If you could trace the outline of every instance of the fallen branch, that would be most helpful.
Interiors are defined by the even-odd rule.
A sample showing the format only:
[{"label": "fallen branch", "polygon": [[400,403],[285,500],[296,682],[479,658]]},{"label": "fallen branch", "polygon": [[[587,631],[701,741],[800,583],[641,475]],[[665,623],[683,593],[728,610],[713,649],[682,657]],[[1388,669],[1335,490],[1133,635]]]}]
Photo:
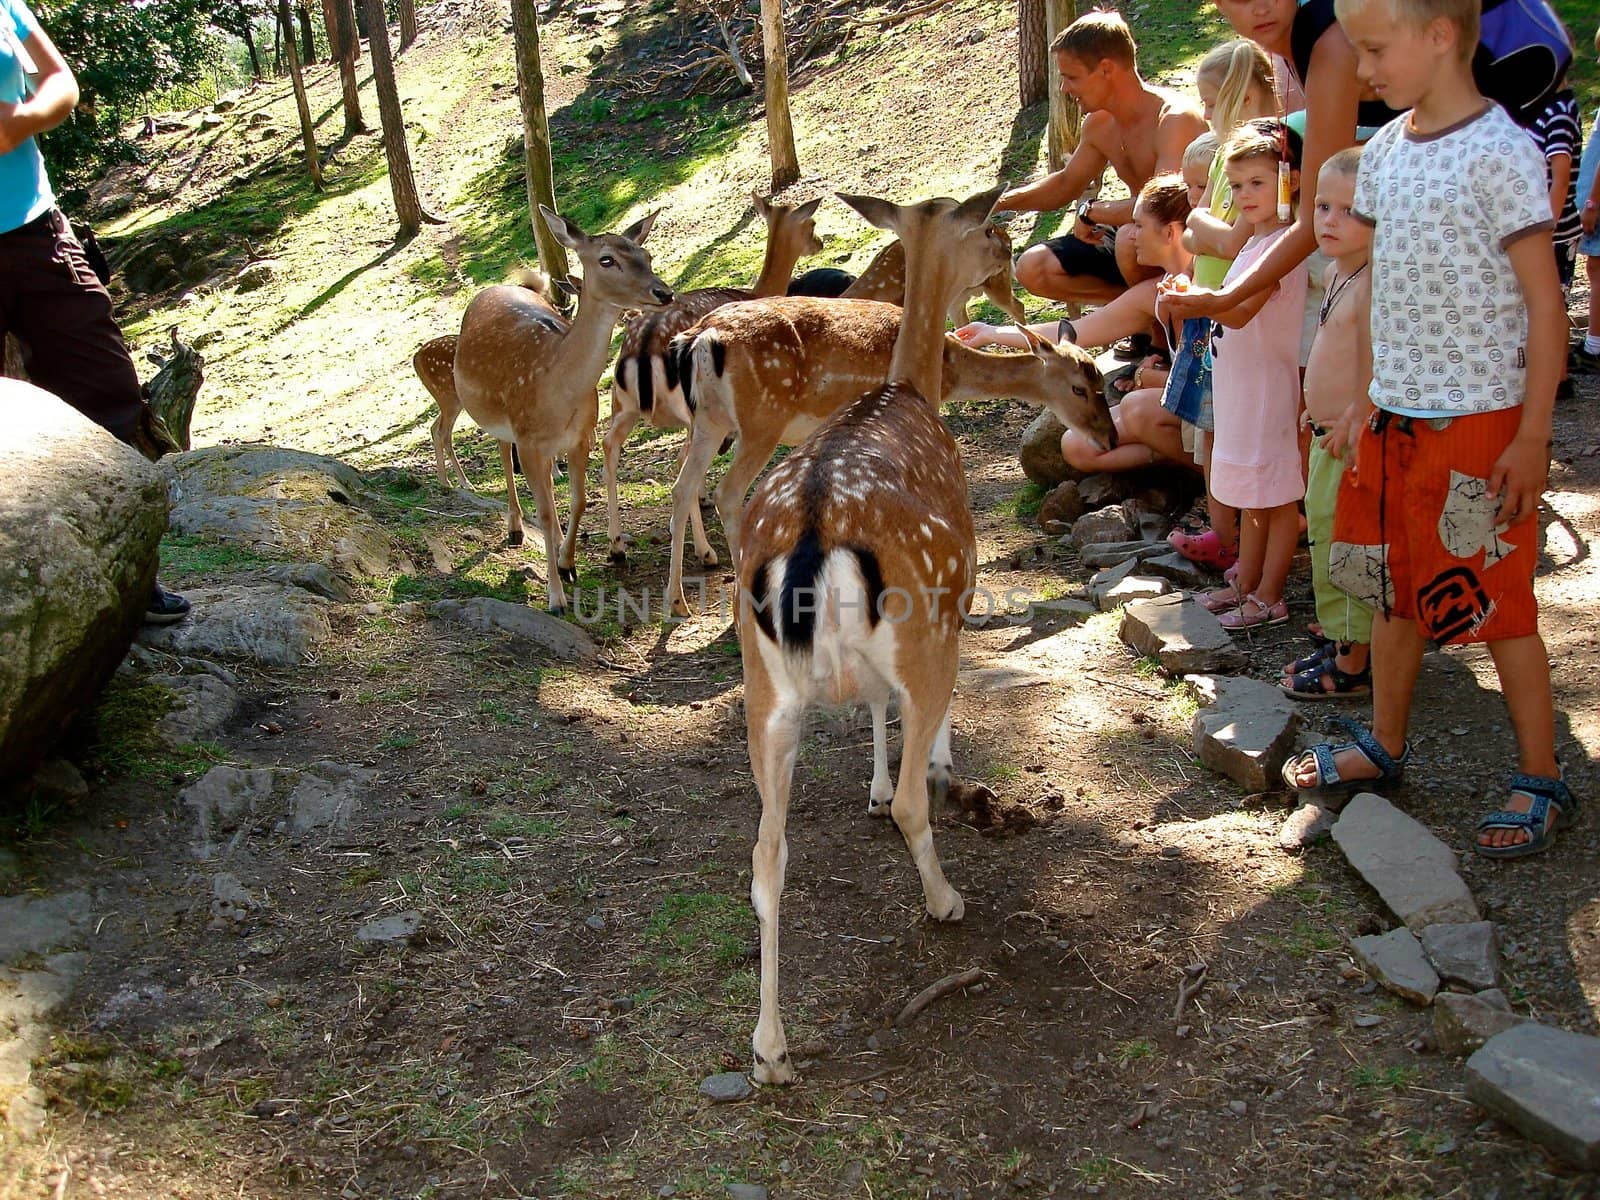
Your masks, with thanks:
[{"label": "fallen branch", "polygon": [[850,21],[851,25],[863,27],[895,24],[912,18],[930,13],[948,5],[952,0],[929,0],[929,2],[910,9],[905,9],[875,17],[855,18]]},{"label": "fallen branch", "polygon": [[902,1008],[894,1020],[895,1026],[902,1027],[914,1021],[923,1010],[936,1001],[984,980],[985,972],[979,968],[972,968],[965,971],[942,978],[921,991]]},{"label": "fallen branch", "polygon": [[1180,980],[1173,1016],[1174,1022],[1179,1021],[1186,1007],[1203,989],[1207,981],[1208,965],[1202,961],[1185,968],[1184,978]]}]

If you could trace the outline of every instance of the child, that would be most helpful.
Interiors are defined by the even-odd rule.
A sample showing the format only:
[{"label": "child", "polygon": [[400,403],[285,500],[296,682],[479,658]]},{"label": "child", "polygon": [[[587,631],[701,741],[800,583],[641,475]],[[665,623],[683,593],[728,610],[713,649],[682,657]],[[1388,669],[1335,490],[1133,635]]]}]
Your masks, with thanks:
[{"label": "child", "polygon": [[[1210,482],[1216,501],[1243,510],[1237,575],[1233,583],[1199,597],[1230,631],[1283,623],[1289,615],[1282,594],[1298,540],[1298,503],[1305,493],[1298,446],[1299,340],[1307,272],[1302,262],[1275,287],[1216,317],[1225,330],[1214,348],[1213,399],[1216,423],[1212,444]],[[1258,119],[1241,126],[1220,151],[1242,222],[1247,223],[1252,235],[1229,269],[1228,280],[1244,271],[1274,244],[1290,223],[1280,206],[1280,164],[1287,146],[1291,194],[1297,179],[1299,138],[1279,121]]]},{"label": "child", "polygon": [[[1577,177],[1574,167],[1582,137],[1580,118],[1575,93],[1564,85],[1554,94],[1534,121],[1531,130],[1547,165],[1547,185],[1554,228],[1553,237],[1559,281],[1564,293],[1570,287],[1574,277],[1578,243],[1583,231],[1577,201]],[[1563,366],[1556,399],[1570,399],[1574,390]]]},{"label": "child", "polygon": [[1372,229],[1351,213],[1361,149],[1350,146],[1327,159],[1318,175],[1313,222],[1320,250],[1330,259],[1315,339],[1305,377],[1303,422],[1312,433],[1305,506],[1308,525],[1317,616],[1328,643],[1284,668],[1283,690],[1299,700],[1365,695],[1371,690],[1368,654],[1372,620],[1372,609],[1329,582],[1329,553],[1339,481],[1345,469],[1344,454],[1368,411],[1367,394],[1371,373],[1369,255]]},{"label": "child", "polygon": [[1550,674],[1532,586],[1538,544],[1537,507],[1547,477],[1552,414],[1565,319],[1556,275],[1544,164],[1528,135],[1475,88],[1471,67],[1480,13],[1478,0],[1337,0],[1338,18],[1356,50],[1359,74],[1388,104],[1413,110],[1376,133],[1364,152],[1356,187],[1355,211],[1372,224],[1372,419],[1364,429],[1338,499],[1330,569],[1333,580],[1373,605],[1373,725],[1348,744],[1319,746],[1285,764],[1284,781],[1297,788],[1367,786],[1399,780],[1411,755],[1405,731],[1425,643],[1485,642],[1496,665],[1519,753],[1506,807],[1479,820],[1475,846],[1486,857],[1511,858],[1545,850],[1577,808],[1556,760]]},{"label": "child", "polygon": [[[1195,84],[1210,128],[1211,157],[1203,169],[1206,187],[1197,199],[1191,194],[1192,211],[1187,223],[1185,245],[1195,256],[1192,284],[1197,287],[1214,288],[1221,285],[1229,266],[1249,236],[1249,228],[1240,222],[1217,146],[1247,119],[1270,116],[1276,111],[1273,70],[1269,55],[1253,42],[1241,38],[1216,47],[1200,61]],[[1181,400],[1182,379],[1176,362],[1171,377],[1180,381],[1168,387],[1167,407],[1194,423],[1197,429],[1195,456],[1207,478],[1207,503],[1210,528],[1198,534],[1175,530],[1168,539],[1178,553],[1202,566],[1225,571],[1238,559],[1238,512],[1216,500],[1209,487],[1210,446],[1214,427],[1209,362],[1201,362],[1204,390],[1196,385],[1187,390],[1200,392],[1199,414],[1191,416],[1174,406]],[[1184,348],[1202,343],[1209,349],[1210,317],[1184,320],[1181,337]],[[1208,139],[1204,136],[1190,145],[1185,156],[1185,180],[1190,181],[1191,158]]]}]

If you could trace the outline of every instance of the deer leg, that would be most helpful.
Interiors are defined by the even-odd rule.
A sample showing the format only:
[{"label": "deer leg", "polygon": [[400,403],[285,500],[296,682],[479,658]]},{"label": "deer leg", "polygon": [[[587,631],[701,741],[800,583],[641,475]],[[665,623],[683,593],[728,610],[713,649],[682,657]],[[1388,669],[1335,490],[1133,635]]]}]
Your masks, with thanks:
[{"label": "deer leg", "polygon": [[931,807],[935,812],[942,806],[948,797],[952,777],[953,763],[950,741],[950,707],[948,704],[937,732],[927,764],[927,778],[931,795]]},{"label": "deer leg", "polygon": [[[696,503],[689,509],[690,529],[697,556],[703,566],[712,567],[718,565],[718,558],[708,539],[704,525],[701,505],[697,496]],[[680,471],[689,451],[690,439],[686,437],[679,451],[678,463]]]},{"label": "deer leg", "polygon": [[763,674],[747,699],[748,742],[751,764],[763,807],[753,854],[751,896],[759,925],[760,951],[760,1012],[752,1040],[755,1079],[761,1084],[789,1084],[797,1078],[789,1056],[778,1004],[779,911],[787,858],[785,826],[792,776],[800,730],[802,710],[775,697],[770,679]]},{"label": "deer leg", "polygon": [[437,476],[441,486],[447,489],[452,486],[447,466],[453,464],[465,485],[465,477],[455,460],[452,434],[457,412],[447,411],[442,407],[431,425],[430,432],[433,446]]},{"label": "deer leg", "polygon": [[576,583],[575,550],[581,518],[587,507],[586,476],[588,461],[592,451],[592,432],[585,434],[568,453],[568,473],[570,508],[569,522],[562,538],[561,558],[558,565],[562,579]]},{"label": "deer leg", "polygon": [[770,461],[778,443],[777,439],[764,439],[756,442],[741,436],[733,462],[714,494],[714,500],[728,546],[731,569],[737,570],[739,559],[739,546],[742,529],[742,513],[745,501],[752,483]]},{"label": "deer leg", "polygon": [[560,536],[552,477],[552,459],[533,450],[531,446],[519,442],[519,454],[524,467],[524,474],[534,494],[538,518],[544,542],[549,612],[563,616],[566,610],[565,596],[559,564]]},{"label": "deer leg", "polygon": [[683,588],[683,565],[685,528],[691,511],[697,508],[700,485],[716,452],[723,431],[710,429],[708,424],[697,423],[691,429],[688,449],[673,489],[673,507],[670,526],[671,538],[667,591],[674,615],[681,617],[687,616],[689,611]]},{"label": "deer leg", "polygon": [[873,730],[873,770],[869,793],[868,815],[886,817],[891,815],[891,807],[894,794],[894,786],[888,771],[887,748],[887,701],[869,703]]},{"label": "deer leg", "polygon": [[501,459],[507,490],[508,524],[508,545],[520,546],[524,539],[522,513],[516,487],[516,475],[510,443],[502,441],[499,445]]},{"label": "deer leg", "polygon": [[900,704],[903,744],[899,774],[891,812],[917,867],[923,886],[927,911],[936,921],[960,921],[965,913],[962,898],[945,879],[935,852],[929,818],[927,765],[947,710],[954,679],[942,689],[930,683],[913,696],[903,690]]},{"label": "deer leg", "polygon": [[626,405],[613,387],[613,409],[611,421],[603,442],[604,472],[607,496],[607,531],[611,561],[620,565],[627,561],[621,528],[618,489],[618,475],[621,449],[641,417],[640,409]]}]

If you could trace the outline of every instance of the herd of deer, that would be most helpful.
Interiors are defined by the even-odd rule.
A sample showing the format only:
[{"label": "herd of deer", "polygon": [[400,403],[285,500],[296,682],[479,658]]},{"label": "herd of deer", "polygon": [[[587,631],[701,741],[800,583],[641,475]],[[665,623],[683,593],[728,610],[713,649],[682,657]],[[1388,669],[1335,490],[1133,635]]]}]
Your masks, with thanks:
[{"label": "herd of deer", "polygon": [[[919,870],[928,914],[940,921],[960,920],[964,903],[941,872],[929,825],[930,798],[948,790],[951,767],[949,712],[956,680],[958,634],[968,613],[976,570],[976,542],[960,450],[938,415],[944,399],[1010,396],[1048,409],[1109,449],[1116,438],[1097,372],[1087,353],[1031,338],[1031,353],[989,355],[944,336],[946,318],[979,289],[1021,320],[1013,293],[1009,239],[988,221],[1000,188],[966,200],[937,199],[909,205],[841,193],[840,200],[898,238],[839,299],[784,295],[797,261],[820,248],[812,223],[818,199],[796,207],[755,198],[769,230],[765,262],[754,288],[675,293],[654,274],[643,244],[655,214],[619,234],[590,235],[546,209],[551,229],[584,267],[577,309],[570,322],[552,305],[542,276],[483,290],[468,305],[459,335],[430,340],[414,356],[416,371],[440,407],[431,431],[440,481],[448,486],[450,467],[466,482],[451,446],[451,429],[462,410],[501,445],[513,544],[523,537],[510,448],[516,446],[544,534],[551,611],[564,610],[597,418],[596,394],[614,327],[626,309],[642,310],[627,326],[615,370],[605,459],[611,555],[624,558],[616,484],[620,446],[641,418],[662,429],[688,428],[673,494],[668,595],[681,616],[685,524],[704,566],[718,563],[701,524],[698,497],[710,462],[727,437],[735,439],[735,458],[713,496],[736,574],[748,748],[762,811],[753,860],[752,900],[760,926],[760,1012],[753,1038],[755,1079],[766,1084],[795,1080],[778,1007],[778,912],[786,861],[785,820],[803,714],[811,702],[866,701],[874,717],[874,768],[868,812],[892,816]],[[903,746],[897,781],[889,785],[885,713],[892,698],[902,714]],[[552,466],[566,454],[572,507],[564,535],[556,513]],[[798,447],[760,483],[746,505],[746,493],[780,444]]]}]

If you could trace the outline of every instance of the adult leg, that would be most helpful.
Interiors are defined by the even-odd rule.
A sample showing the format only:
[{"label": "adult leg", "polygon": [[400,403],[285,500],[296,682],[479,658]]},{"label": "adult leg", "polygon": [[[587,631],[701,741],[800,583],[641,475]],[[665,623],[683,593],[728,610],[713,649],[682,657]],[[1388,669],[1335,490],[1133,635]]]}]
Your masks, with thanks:
[{"label": "adult leg", "polygon": [[1192,456],[1184,451],[1181,419],[1162,406],[1162,391],[1153,387],[1129,393],[1119,405],[1120,424],[1119,434],[1125,431],[1127,436],[1144,444],[1161,457],[1193,469]]},{"label": "adult leg", "polygon": [[1083,304],[1104,304],[1118,296],[1125,289],[1089,275],[1068,275],[1053,252],[1043,245],[1028,248],[1016,261],[1015,272],[1018,281],[1024,289],[1035,295],[1068,303]]}]

